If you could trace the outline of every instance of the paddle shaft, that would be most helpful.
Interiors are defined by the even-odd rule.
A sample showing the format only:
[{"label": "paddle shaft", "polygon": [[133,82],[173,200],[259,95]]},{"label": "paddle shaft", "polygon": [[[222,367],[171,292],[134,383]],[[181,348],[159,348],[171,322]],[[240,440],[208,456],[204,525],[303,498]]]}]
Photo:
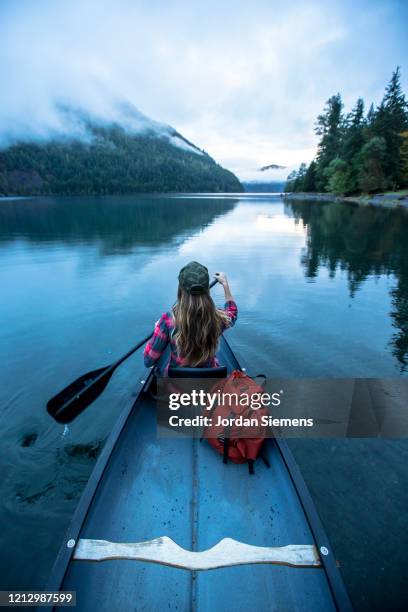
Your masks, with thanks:
[{"label": "paddle shaft", "polygon": [[136,346],[129,350],[129,351],[113,364],[109,367],[107,371],[110,370],[114,370],[120,365],[129,357],[146,343],[147,343],[150,338],[151,338],[152,334],[149,334],[148,336],[139,342]]}]

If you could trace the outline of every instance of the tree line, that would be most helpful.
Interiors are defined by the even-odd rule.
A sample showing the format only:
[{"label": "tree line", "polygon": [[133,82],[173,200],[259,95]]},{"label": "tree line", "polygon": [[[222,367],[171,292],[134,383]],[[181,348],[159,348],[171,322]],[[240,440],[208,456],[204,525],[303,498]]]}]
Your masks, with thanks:
[{"label": "tree line", "polygon": [[350,113],[345,114],[343,102],[339,93],[329,98],[322,113],[318,116],[315,126],[315,132],[320,138],[315,159],[308,166],[303,162],[298,169],[289,174],[285,187],[285,192],[329,192],[338,195],[369,194],[408,187],[408,103],[402,89],[400,69],[398,66],[388,83],[382,101],[376,109],[372,103],[366,114],[364,99],[359,98]]}]

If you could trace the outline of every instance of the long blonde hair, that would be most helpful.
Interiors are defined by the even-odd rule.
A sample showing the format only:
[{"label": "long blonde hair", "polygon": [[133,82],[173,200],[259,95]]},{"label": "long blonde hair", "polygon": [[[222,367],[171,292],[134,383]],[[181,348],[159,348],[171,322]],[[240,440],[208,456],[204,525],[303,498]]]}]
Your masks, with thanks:
[{"label": "long blonde hair", "polygon": [[177,303],[173,306],[173,314],[175,321],[175,329],[174,336],[178,354],[184,361],[184,365],[192,367],[203,365],[215,356],[219,339],[223,330],[230,320],[224,311],[216,308],[209,292],[197,295],[192,295],[179,286]]}]

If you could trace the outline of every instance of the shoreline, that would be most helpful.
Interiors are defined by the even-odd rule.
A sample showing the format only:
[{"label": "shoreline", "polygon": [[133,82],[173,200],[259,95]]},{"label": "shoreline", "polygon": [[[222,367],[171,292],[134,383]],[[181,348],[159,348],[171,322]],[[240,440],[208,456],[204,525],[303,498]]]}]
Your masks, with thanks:
[{"label": "shoreline", "polygon": [[314,201],[342,203],[349,203],[361,205],[378,206],[389,208],[403,208],[408,210],[408,193],[383,194],[352,196],[338,196],[328,193],[318,193],[290,192],[288,193],[283,193],[282,197],[289,200],[308,201]]},{"label": "shoreline", "polygon": [[[209,196],[232,196],[239,197],[243,195],[274,195],[279,196],[284,200],[307,201],[317,201],[331,203],[348,203],[366,206],[373,206],[393,209],[398,208],[402,208],[408,210],[408,191],[405,189],[406,193],[387,193],[383,194],[352,196],[338,196],[328,193],[285,192],[263,193],[257,194],[253,192],[208,192],[204,193],[196,192],[152,192],[144,193],[140,192],[125,194],[86,194],[91,197],[102,197],[119,195],[148,196],[167,196],[188,195],[193,197],[198,195]],[[0,202],[7,201],[30,199],[35,199],[45,197],[55,197],[59,198],[74,197],[85,197],[85,194],[62,195],[55,194],[39,195],[6,195],[0,194]]]}]

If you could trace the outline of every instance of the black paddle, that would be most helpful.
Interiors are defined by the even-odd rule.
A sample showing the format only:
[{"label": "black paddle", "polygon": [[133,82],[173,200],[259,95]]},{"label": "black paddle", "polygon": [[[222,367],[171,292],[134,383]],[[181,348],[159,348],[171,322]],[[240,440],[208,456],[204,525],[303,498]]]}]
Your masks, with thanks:
[{"label": "black paddle", "polygon": [[57,422],[66,424],[73,420],[101,395],[109,382],[115,370],[131,355],[145,344],[150,338],[152,334],[146,337],[116,362],[114,364],[91,371],[81,376],[49,400],[47,404],[47,411]]},{"label": "black paddle", "polygon": [[[49,400],[46,407],[49,414],[59,423],[67,424],[73,420],[101,395],[109,382],[115,370],[129,357],[146,343],[151,338],[152,332],[117,361],[112,364],[89,372],[81,376]],[[219,281],[215,280],[210,284],[210,289]]]}]

